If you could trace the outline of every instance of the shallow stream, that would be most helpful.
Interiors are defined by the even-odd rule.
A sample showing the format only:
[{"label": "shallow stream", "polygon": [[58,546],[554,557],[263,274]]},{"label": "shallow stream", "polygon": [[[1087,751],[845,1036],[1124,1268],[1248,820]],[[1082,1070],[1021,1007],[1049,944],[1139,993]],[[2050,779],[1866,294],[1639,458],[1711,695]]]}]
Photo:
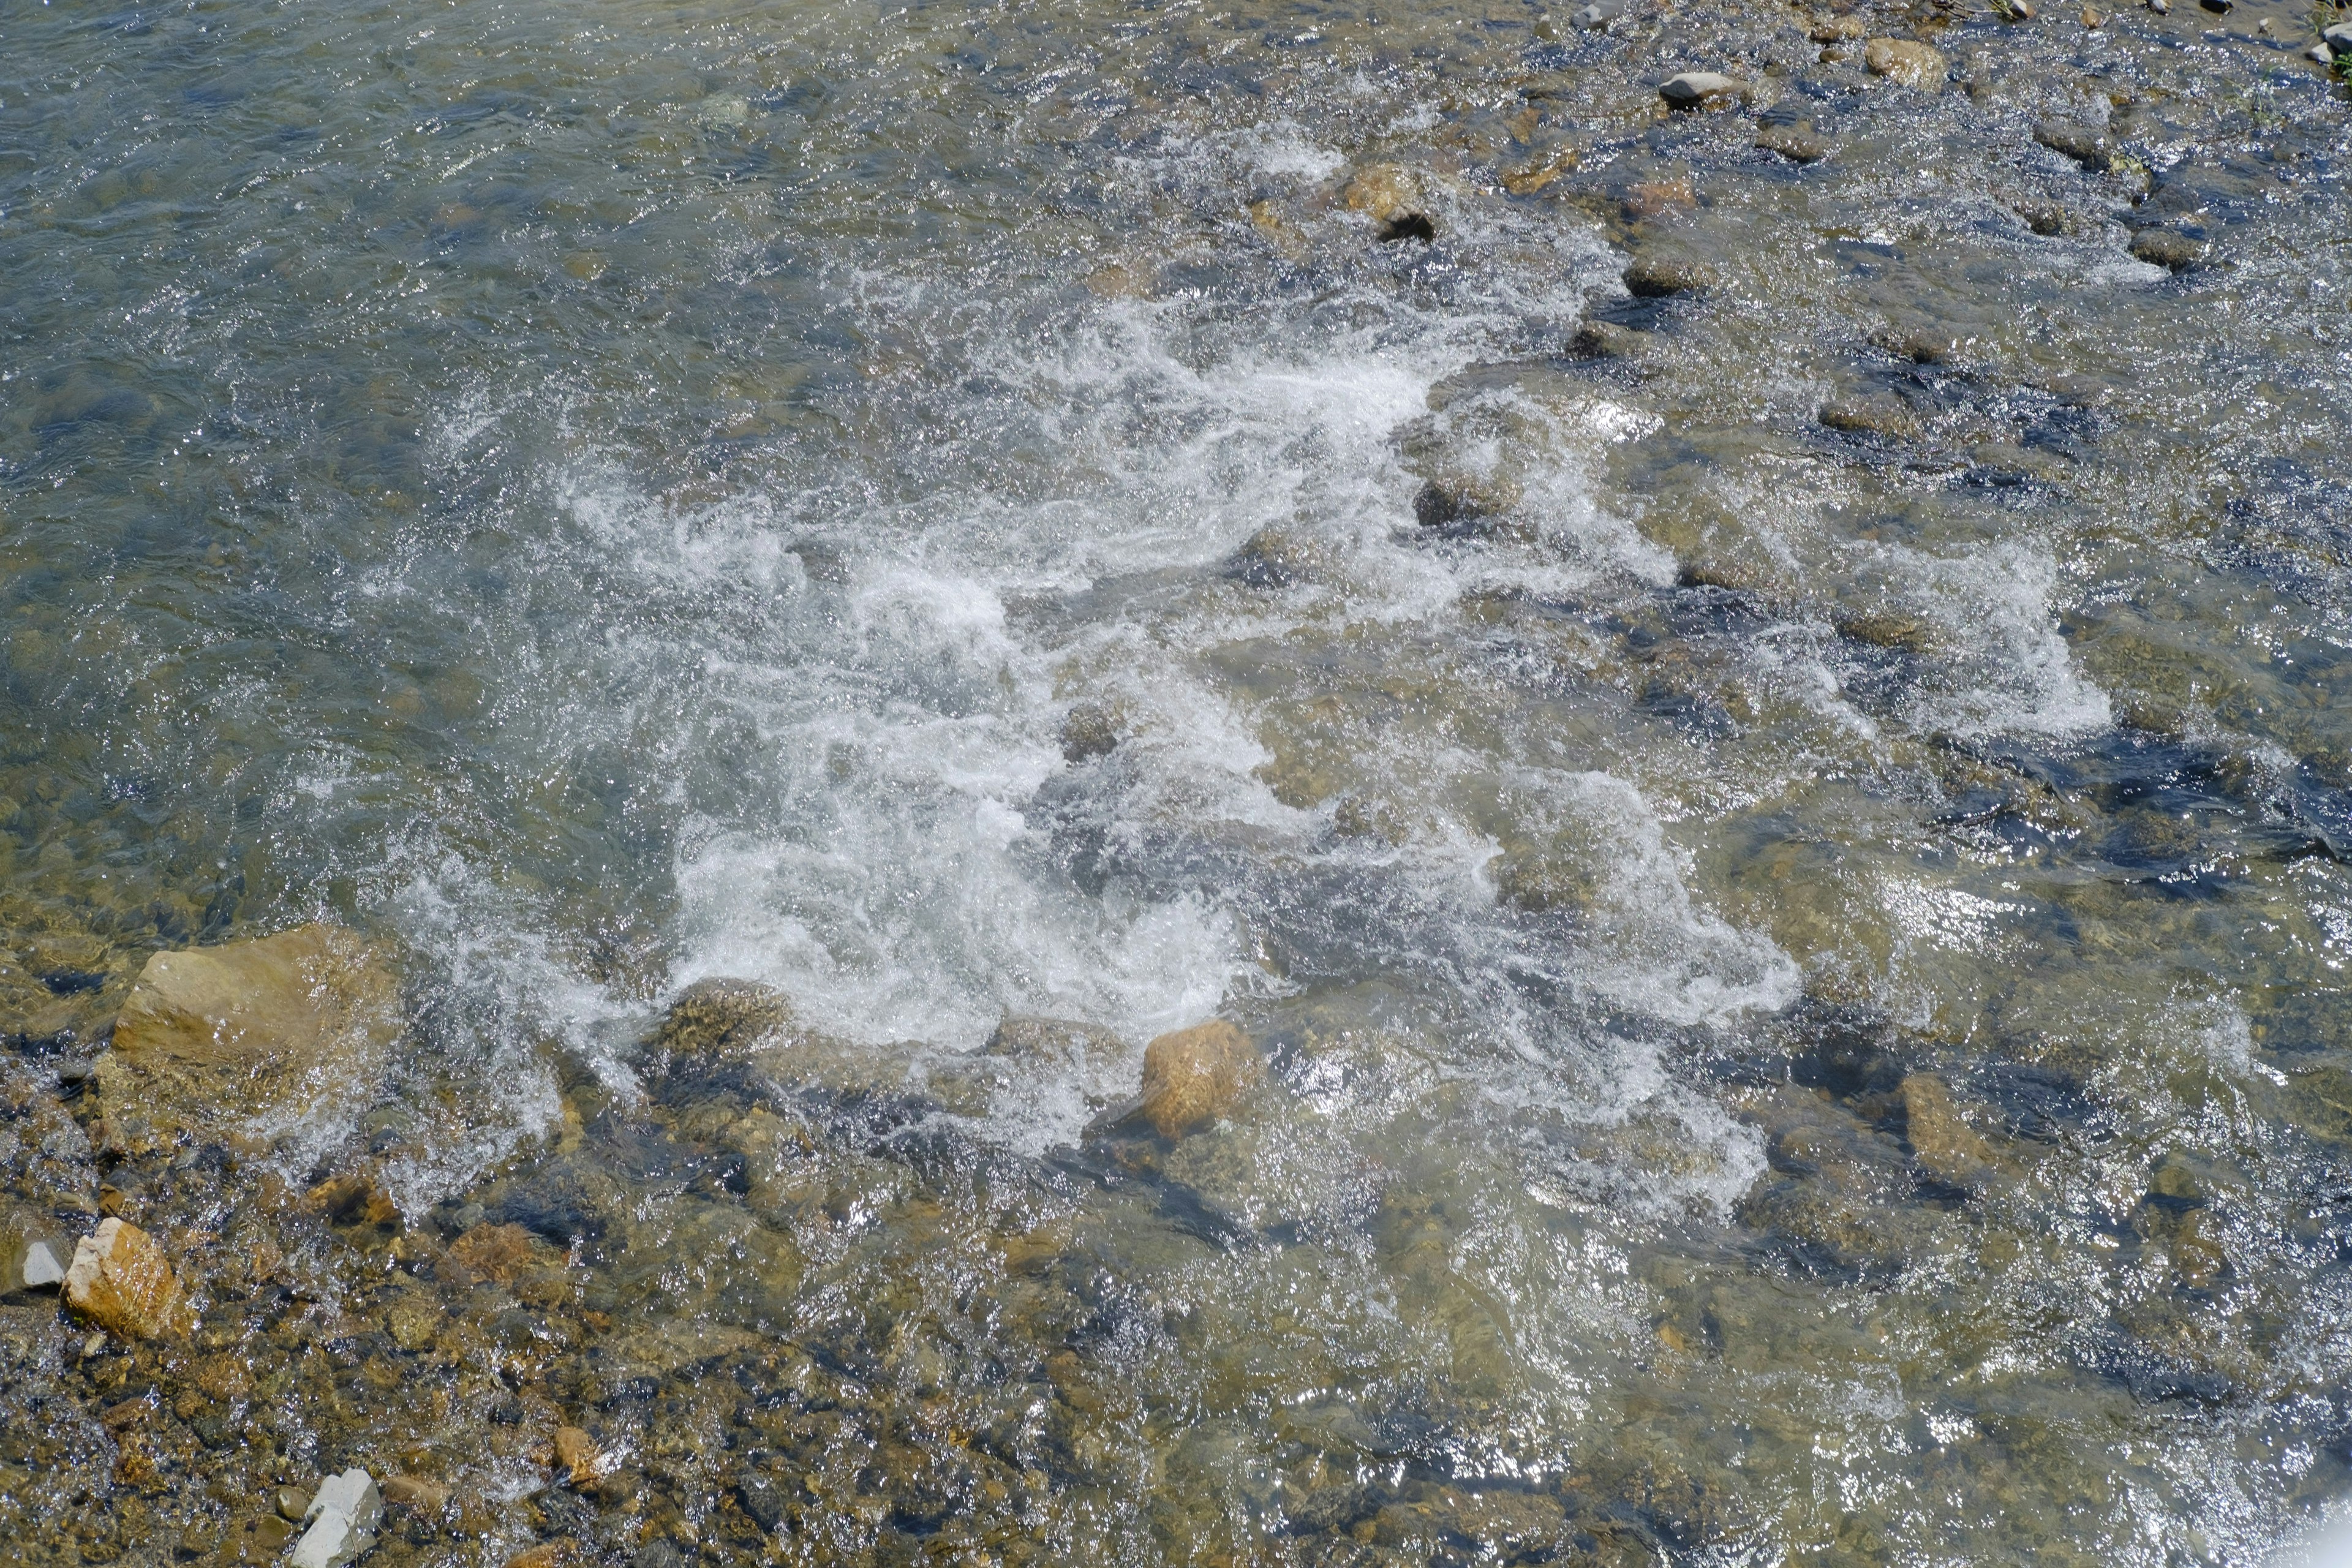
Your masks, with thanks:
[{"label": "shallow stream", "polygon": [[[137,8],[11,0],[0,8],[0,1176],[21,1226],[124,1215],[167,1240],[203,1314],[184,1346],[93,1345],[43,1296],[0,1304],[0,1562],[253,1561],[269,1489],[356,1464],[447,1489],[394,1510],[370,1563],[499,1563],[554,1541],[582,1563],[2256,1563],[2352,1483],[2352,110],[2302,3],[2042,14],[1643,0],[1601,28],[1526,5],[203,1]],[[399,972],[402,1039],[386,1072],[236,1142],[107,1157],[80,1085],[148,956],[322,921],[364,932]],[[1151,1037],[1221,1016],[1267,1067],[1248,1100],[1181,1139],[1120,1119]],[[785,1050],[730,1058],[693,998],[794,1020]],[[1738,77],[1739,101],[1669,113],[1658,84],[1685,68]],[[1874,37],[1925,39],[1947,68],[1913,84],[1868,68]],[[593,1433],[608,1473],[566,1479],[546,1446],[558,1426]],[[302,1195],[360,1172],[389,1210]]]}]

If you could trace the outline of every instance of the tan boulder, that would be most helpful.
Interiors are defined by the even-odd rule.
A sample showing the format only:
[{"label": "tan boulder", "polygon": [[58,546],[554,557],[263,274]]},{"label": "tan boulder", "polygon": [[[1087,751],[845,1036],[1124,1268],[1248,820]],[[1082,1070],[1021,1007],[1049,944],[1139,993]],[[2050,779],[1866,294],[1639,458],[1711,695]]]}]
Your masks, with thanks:
[{"label": "tan boulder", "polygon": [[1941,90],[1948,68],[1946,58],[1932,47],[1913,41],[1881,37],[1869,40],[1864,47],[1864,64],[1870,72],[1915,88],[1933,91]]},{"label": "tan boulder", "polygon": [[373,1099],[399,1028],[397,984],[359,936],[333,925],[310,924],[265,938],[215,947],[154,953],[147,963],[116,1021],[111,1049],[96,1063],[96,1075],[110,1147],[132,1151],[168,1142],[183,1132],[220,1135],[234,1130],[279,1136],[347,1100]]},{"label": "tan boulder", "polygon": [[1160,1036],[1146,1047],[1139,1111],[1160,1135],[1172,1139],[1230,1112],[1264,1077],[1264,1064],[1249,1039],[1232,1023],[1216,1018],[1192,1027]]},{"label": "tan boulder", "polygon": [[154,1240],[144,1231],[119,1218],[109,1218],[79,1243],[63,1285],[67,1306],[83,1320],[123,1340],[147,1340],[182,1333],[190,1326],[192,1314],[173,1269]]}]

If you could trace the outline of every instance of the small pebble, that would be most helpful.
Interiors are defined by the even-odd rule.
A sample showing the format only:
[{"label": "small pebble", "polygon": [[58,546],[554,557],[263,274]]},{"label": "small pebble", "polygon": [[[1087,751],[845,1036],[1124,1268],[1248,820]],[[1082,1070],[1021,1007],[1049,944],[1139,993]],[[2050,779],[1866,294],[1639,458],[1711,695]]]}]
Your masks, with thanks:
[{"label": "small pebble", "polygon": [[2273,23],[2270,17],[2263,17],[2257,25],[2257,33],[2266,37],[2273,32]]},{"label": "small pebble", "polygon": [[279,1486],[269,1496],[270,1506],[280,1518],[289,1521],[299,1522],[312,1501],[310,1494],[298,1488],[290,1486]]},{"label": "small pebble", "polygon": [[2168,0],[2147,0],[2147,8],[2156,14],[2161,16],[2168,14]]},{"label": "small pebble", "polygon": [[2315,62],[2324,66],[2332,66],[2335,58],[2331,50],[2325,44],[2315,46],[2306,52],[2306,57]]}]

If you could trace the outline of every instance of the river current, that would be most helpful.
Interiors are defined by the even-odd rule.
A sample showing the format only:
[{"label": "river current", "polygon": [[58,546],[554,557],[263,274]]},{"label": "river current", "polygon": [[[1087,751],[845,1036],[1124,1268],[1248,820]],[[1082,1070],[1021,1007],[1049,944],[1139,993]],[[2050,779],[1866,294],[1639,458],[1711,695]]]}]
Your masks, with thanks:
[{"label": "river current", "polygon": [[[218,1442],[152,1373],[191,1457],[127,1480],[112,1415],[58,1451],[0,1451],[8,1561],[166,1561],[213,1552],[260,1488],[352,1464],[435,1470],[456,1500],[387,1534],[373,1560],[493,1563],[559,1537],[591,1561],[2253,1564],[2352,1484],[2352,189],[2347,102],[2301,4],[2043,15],[1640,0],[1600,27],[1528,5],[206,1],[134,7],[11,0],[0,11],[0,1015],[16,1056],[0,1149],[19,1206],[108,1188],[207,1238],[249,1222],[234,1170],[107,1163],[64,1096],[151,954],[331,921],[396,955],[404,1033],[382,1081],[347,1084],[250,1168],[296,1192],[363,1159],[403,1218],[359,1241],[320,1222],[298,1280],[224,1267],[205,1320],[252,1383]],[[691,985],[771,985],[834,1055],[803,1086],[679,1088],[647,1044]],[[1251,1103],[1180,1140],[1116,1122],[1151,1037],[1221,1016],[1267,1066]],[[573,1271],[572,1296],[468,1297],[433,1247],[505,1221]],[[0,1420],[123,1399],[66,1350],[23,1349]],[[545,1413],[632,1457],[628,1486],[555,1487],[520,1437]],[[451,1314],[437,1348],[380,1327],[386,1279]],[[1738,76],[1741,100],[1671,113],[1658,84],[1686,68]],[[1019,1057],[1007,1016],[1086,1025],[1082,1050]],[[1917,82],[1864,61],[1883,35],[1940,51]],[[397,1384],[444,1389],[425,1433]]]}]

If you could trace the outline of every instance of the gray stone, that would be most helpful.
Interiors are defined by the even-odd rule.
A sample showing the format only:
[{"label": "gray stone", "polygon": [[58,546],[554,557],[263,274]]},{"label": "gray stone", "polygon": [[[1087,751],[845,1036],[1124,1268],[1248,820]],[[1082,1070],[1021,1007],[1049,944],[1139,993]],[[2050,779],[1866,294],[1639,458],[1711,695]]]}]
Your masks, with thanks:
[{"label": "gray stone", "polygon": [[1660,85],[1660,96],[1671,106],[1677,109],[1692,109],[1736,100],[1745,90],[1746,84],[1738,79],[1715,72],[1693,71],[1677,74]]},{"label": "gray stone", "polygon": [[2352,22],[2344,22],[2332,25],[2323,31],[2322,37],[2325,44],[2334,55],[2352,54]]},{"label": "gray stone", "polygon": [[1595,4],[1589,5],[1574,13],[1572,19],[1578,28],[1587,30],[1605,29],[1609,23],[1624,16],[1629,8],[1627,0],[1596,0]]},{"label": "gray stone", "polygon": [[382,1512],[382,1500],[374,1479],[365,1470],[353,1468],[323,1482],[303,1515],[308,1527],[289,1560],[293,1568],[340,1568],[356,1560],[373,1546]]}]

